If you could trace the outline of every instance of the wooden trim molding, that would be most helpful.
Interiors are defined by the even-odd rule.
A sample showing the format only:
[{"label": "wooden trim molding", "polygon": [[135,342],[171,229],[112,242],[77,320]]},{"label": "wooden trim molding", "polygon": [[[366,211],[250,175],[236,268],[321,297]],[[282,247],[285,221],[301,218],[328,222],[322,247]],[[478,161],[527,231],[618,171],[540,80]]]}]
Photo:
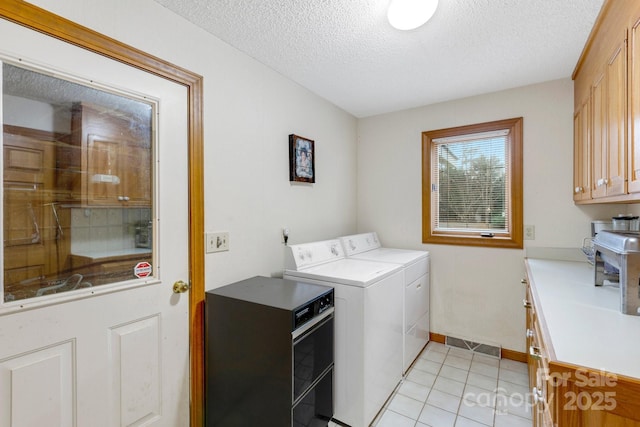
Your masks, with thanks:
[{"label": "wooden trim molding", "polygon": [[203,333],[204,277],[204,177],[203,153],[204,149],[203,130],[203,77],[192,72],[87,28],[26,2],[18,0],[1,0],[0,5],[0,18],[7,20],[106,57],[185,86],[188,92],[189,211],[189,245],[190,291],[189,300],[190,312],[189,316],[190,350],[190,426],[204,426],[204,337]]},{"label": "wooden trim molding", "polygon": [[[422,242],[426,243],[483,247],[518,249],[523,249],[523,117],[508,119],[422,132]],[[479,230],[472,230],[436,229],[433,210],[436,205],[434,203],[433,176],[438,173],[437,166],[439,161],[436,157],[437,140],[441,138],[457,137],[500,130],[509,130],[510,135],[505,163],[509,165],[506,172],[508,184],[505,196],[505,201],[508,205],[507,232],[486,236]]]},{"label": "wooden trim molding", "polygon": [[429,335],[429,340],[438,343],[445,344],[446,340],[446,336],[444,335],[432,332],[430,332]]},{"label": "wooden trim molding", "polygon": [[524,363],[527,363],[527,355],[526,353],[508,349],[503,348],[501,351],[502,357],[502,359],[506,359]]},{"label": "wooden trim molding", "polygon": [[581,69],[587,56],[592,49],[594,44],[594,40],[597,33],[601,30],[602,24],[606,16],[608,15],[613,4],[613,0],[606,0],[600,10],[597,17],[596,16],[595,24],[591,30],[587,40],[584,46],[577,63],[572,74],[572,79],[575,80],[577,75]]},{"label": "wooden trim molding", "polygon": [[[527,363],[527,354],[522,352],[517,351],[503,348],[501,351],[501,359],[507,359],[512,360],[524,363]],[[446,336],[444,335],[433,332],[430,332],[429,336],[430,341],[438,343],[445,344],[446,340]]]},{"label": "wooden trim molding", "polygon": [[[640,379],[634,378],[563,362],[557,361],[549,361],[549,375],[552,379],[551,384],[558,387],[560,391],[556,391],[562,403],[561,407],[569,407],[569,409],[559,411],[558,425],[593,425],[616,426],[637,426],[640,421],[640,414],[638,410],[638,403],[640,399]],[[567,403],[567,398],[574,394],[580,396],[581,392],[583,397],[594,396],[593,401],[585,410],[577,411],[572,408],[573,403]],[[601,412],[602,417],[606,415],[625,418],[627,420],[608,423],[586,423],[587,419],[591,420],[596,412]],[[608,408],[594,409],[604,405],[596,403],[599,395],[610,396],[615,404]]]}]

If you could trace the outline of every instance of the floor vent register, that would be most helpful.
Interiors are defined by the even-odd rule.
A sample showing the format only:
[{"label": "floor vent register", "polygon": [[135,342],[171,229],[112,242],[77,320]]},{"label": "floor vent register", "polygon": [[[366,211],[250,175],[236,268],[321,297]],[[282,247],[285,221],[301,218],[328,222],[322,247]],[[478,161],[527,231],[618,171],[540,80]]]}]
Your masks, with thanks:
[{"label": "floor vent register", "polygon": [[466,350],[470,350],[476,353],[487,355],[492,357],[501,358],[501,347],[487,344],[479,343],[449,336],[445,336],[445,343],[447,346],[465,349]]}]

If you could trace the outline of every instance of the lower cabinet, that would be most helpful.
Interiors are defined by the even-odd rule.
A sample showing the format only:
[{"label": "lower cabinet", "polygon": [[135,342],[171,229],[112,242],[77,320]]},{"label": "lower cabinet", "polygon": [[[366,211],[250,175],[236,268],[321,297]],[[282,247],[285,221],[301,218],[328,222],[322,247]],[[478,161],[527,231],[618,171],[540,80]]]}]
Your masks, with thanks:
[{"label": "lower cabinet", "polygon": [[84,276],[84,280],[95,286],[136,279],[135,268],[139,263],[144,262],[151,264],[151,253],[142,255],[131,255],[113,256],[98,258],[74,255],[70,255],[71,266],[76,272]]},{"label": "lower cabinet", "polygon": [[529,382],[532,410],[533,425],[537,427],[540,426],[552,426],[552,410],[555,397],[553,390],[549,383],[549,355],[548,350],[542,338],[540,326],[537,317],[537,313],[532,301],[533,301],[529,288],[527,290],[527,296],[523,303],[527,311],[526,324],[527,328],[526,333],[526,340],[528,355],[528,362]]},{"label": "lower cabinet", "polygon": [[[550,337],[550,332],[546,328],[542,307],[536,303],[535,286],[530,277],[523,281],[527,284],[526,297],[523,303],[526,310],[526,340],[528,356],[529,384],[533,418],[533,426],[574,427],[640,427],[640,379],[621,376],[597,368],[581,366],[570,361],[560,361],[556,357]],[[606,345],[606,337],[593,337],[593,346]]]}]

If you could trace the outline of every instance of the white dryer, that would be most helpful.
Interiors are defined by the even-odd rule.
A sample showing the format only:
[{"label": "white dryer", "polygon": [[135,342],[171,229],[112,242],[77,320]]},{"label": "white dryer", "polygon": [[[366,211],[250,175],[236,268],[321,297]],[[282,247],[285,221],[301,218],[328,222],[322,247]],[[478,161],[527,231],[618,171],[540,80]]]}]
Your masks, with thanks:
[{"label": "white dryer", "polygon": [[395,264],[346,258],[340,240],[331,240],[288,246],[285,264],[284,278],[334,287],[335,327],[335,348],[334,419],[354,427],[368,427],[402,379],[402,300],[403,274],[400,266]]},{"label": "white dryer", "polygon": [[355,259],[394,263],[401,265],[404,277],[403,310],[404,314],[403,319],[403,373],[405,373],[420,353],[429,340],[429,304],[430,282],[429,277],[430,261],[429,252],[423,251],[389,248],[382,247],[376,232],[339,237],[348,259]]}]

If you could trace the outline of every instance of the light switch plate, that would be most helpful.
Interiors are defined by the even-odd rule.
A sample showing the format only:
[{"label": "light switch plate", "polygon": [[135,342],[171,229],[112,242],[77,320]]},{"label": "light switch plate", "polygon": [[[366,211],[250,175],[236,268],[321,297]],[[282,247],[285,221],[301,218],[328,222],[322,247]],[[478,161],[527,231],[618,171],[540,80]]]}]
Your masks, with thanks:
[{"label": "light switch plate", "polygon": [[206,253],[213,253],[218,252],[229,251],[229,232],[215,232],[213,233],[207,233],[205,237]]}]

